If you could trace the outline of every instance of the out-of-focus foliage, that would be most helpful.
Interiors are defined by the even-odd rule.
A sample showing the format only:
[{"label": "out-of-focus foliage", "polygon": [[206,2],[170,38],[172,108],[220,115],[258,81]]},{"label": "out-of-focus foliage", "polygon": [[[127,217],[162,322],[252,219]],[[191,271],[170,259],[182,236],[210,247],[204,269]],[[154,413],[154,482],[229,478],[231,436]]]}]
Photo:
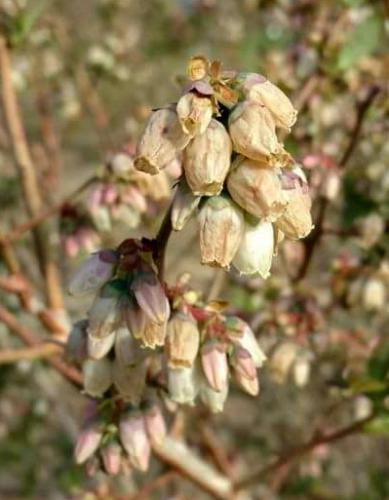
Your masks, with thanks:
[{"label": "out-of-focus foliage", "polygon": [[[307,440],[318,425],[330,429],[375,411],[376,417],[365,426],[365,433],[333,446],[323,445],[291,466],[289,474],[253,485],[251,498],[326,498],[358,500],[380,500],[389,497],[387,454],[389,426],[389,333],[388,329],[389,239],[389,140],[389,82],[388,4],[378,0],[80,0],[1,0],[0,25],[11,45],[14,78],[31,148],[46,203],[55,202],[97,172],[111,153],[133,146],[151,109],[175,99],[180,73],[188,57],[200,53],[223,61],[226,67],[262,73],[282,88],[300,110],[299,119],[285,145],[307,170],[313,198],[329,200],[321,239],[304,280],[293,279],[304,258],[304,243],[289,241],[277,258],[274,272],[267,281],[232,276],[221,294],[231,302],[233,310],[252,323],[269,358],[259,399],[252,399],[234,392],[223,415],[211,418],[199,410],[187,415],[187,440],[200,451],[205,451],[197,430],[202,419],[213,426],[237,473],[250,471],[251,465],[264,463],[276,453]],[[108,481],[103,477],[88,478],[72,463],[71,446],[76,434],[82,399],[41,362],[22,361],[14,365],[0,365],[0,498],[109,498],[113,491],[127,494],[162,470],[155,460],[148,476]],[[86,228],[97,233],[102,246],[116,244],[128,236],[154,235],[167,204],[166,198],[155,201],[148,186],[136,184],[143,196],[154,200],[132,228],[125,217],[103,231],[97,228],[89,209],[88,192],[78,198],[70,223],[63,216],[55,242],[65,281],[74,265],[73,254],[57,242]],[[0,226],[2,234],[26,217],[3,118],[0,114],[0,196],[3,217]],[[193,243],[194,226],[190,225],[179,236],[173,235],[169,247],[167,280],[172,282],[183,270],[192,272],[194,286],[207,291],[215,280],[212,270],[201,268]],[[380,91],[367,111],[348,165],[341,165],[358,113],[358,105],[375,85]],[[31,257],[31,239],[23,237],[17,254],[38,289],[41,285]],[[19,346],[0,324],[0,347]],[[0,299],[24,320],[13,298],[0,292]],[[70,298],[66,304],[74,317],[79,317],[83,304]],[[172,484],[172,494],[192,491],[178,481]],[[164,493],[156,493],[154,498],[165,498]],[[90,245],[78,246],[88,253]],[[174,171],[167,181],[173,185]]]}]

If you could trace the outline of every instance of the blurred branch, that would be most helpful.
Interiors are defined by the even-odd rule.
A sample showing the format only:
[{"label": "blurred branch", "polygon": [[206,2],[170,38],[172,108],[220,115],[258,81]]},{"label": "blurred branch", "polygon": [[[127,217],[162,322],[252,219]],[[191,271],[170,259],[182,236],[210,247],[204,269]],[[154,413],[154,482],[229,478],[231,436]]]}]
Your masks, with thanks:
[{"label": "blurred branch", "polygon": [[293,449],[280,457],[268,465],[253,472],[244,477],[235,483],[235,489],[238,490],[245,488],[258,481],[270,473],[273,473],[287,465],[291,462],[310,452],[320,445],[337,441],[356,433],[361,432],[366,423],[367,423],[373,419],[375,415],[373,413],[367,417],[331,433],[325,434],[316,434],[311,440],[304,444]]},{"label": "blurred branch", "polygon": [[23,349],[8,349],[0,350],[0,364],[13,363],[22,360],[30,360],[49,357],[61,354],[62,349],[59,345],[42,343],[43,344],[32,347]]},{"label": "blurred branch", "polygon": [[[356,117],[354,126],[351,132],[349,140],[345,150],[337,165],[343,170],[347,165],[357,144],[367,112],[380,92],[382,87],[374,84],[369,90],[364,98],[356,104]],[[313,257],[315,250],[323,235],[323,225],[327,210],[330,204],[328,199],[321,196],[318,200],[318,209],[314,228],[309,236],[304,240],[305,250],[305,255],[304,260],[293,281],[298,282],[305,277]]]},{"label": "blurred branch", "polygon": [[154,449],[156,454],[163,462],[168,464],[181,475],[185,477],[216,499],[225,500],[233,498],[232,483],[227,477],[221,475],[209,465],[198,457],[182,442],[167,436],[162,445]]},{"label": "blurred branch", "polygon": [[[42,201],[38,186],[38,182],[34,166],[28,149],[26,137],[22,122],[12,78],[11,63],[7,43],[4,37],[0,35],[0,68],[2,84],[2,99],[7,127],[11,140],[24,194],[28,212],[32,216],[36,216],[42,208]],[[45,279],[46,293],[49,306],[54,309],[63,309],[63,300],[58,270],[51,256],[48,227],[41,226],[34,229],[34,236],[40,268]]]},{"label": "blurred branch", "polygon": [[168,472],[164,473],[159,476],[154,480],[146,483],[138,492],[131,496],[126,498],[126,500],[146,500],[150,498],[150,494],[155,490],[159,490],[169,482],[177,477],[178,477],[177,472],[173,470],[169,470]]},{"label": "blurred branch", "polygon": [[11,243],[19,239],[24,233],[33,229],[40,224],[46,219],[56,214],[66,203],[70,202],[97,180],[96,175],[86,180],[84,183],[71,193],[63,198],[60,202],[42,211],[27,221],[15,227],[8,233],[2,236],[0,234],[0,242],[7,244]]},{"label": "blurred branch", "polygon": [[[8,310],[1,305],[0,306],[0,321],[3,323],[23,341],[27,345],[31,347],[41,347],[41,340],[37,334],[19,322],[17,318]],[[82,386],[82,377],[80,372],[74,367],[67,364],[59,358],[49,358],[48,361],[57,371],[76,386]]]}]

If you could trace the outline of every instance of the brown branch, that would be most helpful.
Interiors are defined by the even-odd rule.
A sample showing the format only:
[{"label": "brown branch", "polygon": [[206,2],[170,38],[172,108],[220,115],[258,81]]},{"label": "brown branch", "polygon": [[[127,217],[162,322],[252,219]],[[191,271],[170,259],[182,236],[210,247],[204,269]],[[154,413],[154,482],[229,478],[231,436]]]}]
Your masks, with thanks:
[{"label": "brown branch", "polygon": [[[35,170],[29,151],[20,113],[12,78],[11,63],[7,43],[4,37],[0,35],[0,64],[2,99],[8,131],[11,140],[28,212],[32,217],[36,216],[42,208],[42,202]],[[57,309],[63,309],[63,300],[58,269],[52,258],[48,234],[50,230],[48,227],[40,226],[35,229],[33,234],[41,271],[45,279],[47,300],[50,308]]]},{"label": "brown branch", "polygon": [[155,239],[155,244],[154,257],[158,270],[158,274],[161,281],[164,281],[165,262],[165,258],[168,241],[172,231],[171,215],[173,206],[172,202],[165,215]]},{"label": "brown branch", "polygon": [[26,232],[32,230],[48,218],[56,214],[63,206],[65,204],[71,201],[75,198],[97,180],[97,176],[93,176],[85,181],[84,183],[71,193],[63,198],[60,202],[42,211],[27,221],[15,227],[8,233],[2,236],[0,234],[0,242],[7,244],[11,243],[17,240]]},{"label": "brown branch", "polygon": [[159,476],[154,480],[145,484],[139,491],[129,497],[130,498],[126,497],[126,500],[146,500],[150,498],[151,493],[157,490],[160,492],[160,489],[166,485],[169,482],[179,476],[175,470],[169,470],[169,471]]},{"label": "brown branch", "polygon": [[50,357],[61,354],[62,349],[59,345],[53,344],[43,343],[39,345],[27,348],[13,349],[6,349],[0,350],[0,364],[7,364],[16,362],[22,360],[31,360],[45,358]]},{"label": "brown branch", "polygon": [[[304,240],[305,250],[305,255],[304,260],[297,274],[293,279],[294,282],[298,282],[303,279],[306,275],[314,254],[315,250],[323,235],[323,225],[329,204],[329,200],[321,195],[318,200],[317,214],[314,228],[309,236]],[[341,169],[345,168],[357,144],[362,128],[364,119],[368,110],[379,93],[381,89],[378,85],[374,85],[370,89],[364,99],[357,103],[357,111],[355,123],[350,135],[348,144],[338,164]]]},{"label": "brown branch", "polygon": [[[4,323],[7,327],[19,337],[27,346],[34,347],[41,346],[41,340],[37,334],[30,329],[26,327],[21,323],[18,320],[13,314],[1,305],[0,306],[0,322]],[[48,361],[57,371],[76,386],[82,386],[82,377],[79,371],[74,367],[67,364],[59,358],[49,358]]]},{"label": "brown branch", "polygon": [[293,449],[287,453],[281,456],[270,464],[251,473],[239,480],[235,484],[235,489],[238,490],[245,488],[254,483],[255,483],[270,473],[274,472],[288,464],[292,461],[310,452],[320,445],[329,443],[340,440],[346,437],[361,431],[366,424],[374,418],[374,414],[371,415],[363,419],[357,421],[349,425],[331,433],[316,435],[311,440],[304,444]]}]

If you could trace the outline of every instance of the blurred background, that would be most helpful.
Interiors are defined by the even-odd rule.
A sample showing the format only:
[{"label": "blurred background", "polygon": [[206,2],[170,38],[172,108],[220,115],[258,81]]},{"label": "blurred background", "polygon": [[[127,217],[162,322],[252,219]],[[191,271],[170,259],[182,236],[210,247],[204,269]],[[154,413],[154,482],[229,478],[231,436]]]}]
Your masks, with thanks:
[{"label": "blurred background", "polygon": [[[46,220],[46,242],[54,258],[63,290],[72,270],[92,249],[116,245],[129,236],[154,236],[169,202],[170,188],[180,173],[180,165],[174,166],[157,181],[134,179],[135,191],[119,199],[114,189],[96,203],[96,191],[107,188],[101,178],[105,162],[119,152],[131,152],[151,109],[177,100],[187,60],[198,53],[222,61],[225,68],[264,74],[285,91],[299,111],[298,121],[284,144],[308,174],[317,229],[307,241],[286,243],[278,253],[270,279],[246,279],[200,266],[195,220],[169,241],[166,279],[171,284],[182,272],[190,271],[194,287],[230,301],[232,310],[250,321],[270,359],[262,373],[260,397],[254,398],[233,391],[222,415],[210,416],[202,407],[182,411],[182,432],[191,447],[201,458],[237,478],[308,440],[317,429],[333,430],[374,413],[374,418],[346,439],[324,444],[252,482],[240,497],[258,499],[328,499],[371,500],[389,499],[389,401],[388,397],[389,339],[388,313],[389,251],[389,113],[388,88],[389,66],[389,2],[382,0],[0,0],[0,30],[10,60],[12,80],[40,190],[40,208],[57,206]],[[147,475],[135,474],[112,480],[102,475],[91,477],[73,463],[72,449],[83,406],[83,396],[40,359],[0,362],[0,499],[190,498],[210,498],[178,474],[150,492],[135,493],[167,469],[155,458]],[[31,232],[21,231],[7,248],[2,244],[0,301],[21,323],[45,336],[41,315],[26,312],[20,292],[28,279],[37,312],[45,294]],[[26,213],[22,178],[6,108],[7,77],[3,51],[0,118],[0,237],[38,213],[29,207]],[[82,318],[87,304],[64,295],[64,308],[72,321]],[[0,349],[21,348],[19,340],[0,321]],[[53,309],[63,308],[61,292],[56,291],[47,300]],[[22,276],[11,291],[5,281],[10,272]],[[14,268],[5,254],[12,246]],[[214,457],[217,450],[223,454],[222,464]]]}]

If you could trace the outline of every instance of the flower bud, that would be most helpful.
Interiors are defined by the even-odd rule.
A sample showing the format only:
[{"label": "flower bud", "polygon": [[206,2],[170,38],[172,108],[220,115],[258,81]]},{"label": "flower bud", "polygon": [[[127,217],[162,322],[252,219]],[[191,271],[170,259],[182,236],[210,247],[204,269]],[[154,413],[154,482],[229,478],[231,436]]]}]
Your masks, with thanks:
[{"label": "flower bud", "polygon": [[103,232],[110,232],[112,229],[112,227],[110,211],[107,207],[103,206],[99,206],[91,211],[93,222],[98,230],[98,231]]},{"label": "flower bud", "polygon": [[287,198],[283,191],[280,177],[275,169],[271,168],[264,162],[254,161],[239,156],[235,161],[227,180],[227,187],[230,194],[234,201],[241,207],[253,216],[269,221],[274,221],[285,211],[287,203]]},{"label": "flower bud", "polygon": [[209,61],[203,56],[195,56],[190,59],[187,68],[187,74],[189,79],[193,81],[201,80],[207,76],[209,65]]},{"label": "flower bud", "polygon": [[150,456],[150,445],[146,430],[143,416],[138,413],[132,413],[128,412],[123,414],[120,418],[119,428],[120,440],[129,457],[131,465],[138,470],[145,471],[147,470]]},{"label": "flower bud", "polygon": [[65,352],[65,357],[71,362],[82,363],[87,356],[87,338],[86,329],[88,324],[88,320],[84,319],[75,323],[72,328],[68,337]]},{"label": "flower bud", "polygon": [[164,345],[167,331],[167,322],[160,324],[148,321],[145,328],[141,339],[143,346],[149,348],[154,349],[158,346]]},{"label": "flower bud", "polygon": [[141,277],[136,278],[132,284],[131,289],[135,296],[137,302],[152,322],[159,324],[164,323],[169,318],[170,312],[170,307],[169,302],[161,285],[157,277],[152,273],[142,273]]},{"label": "flower bud", "polygon": [[111,156],[108,161],[108,168],[117,179],[122,180],[128,180],[130,175],[134,170],[134,165],[133,158],[127,153],[119,152]]},{"label": "flower bud", "polygon": [[139,307],[134,301],[129,300],[123,307],[123,313],[124,321],[129,331],[135,339],[142,339],[144,331],[149,320],[144,310]]},{"label": "flower bud", "polygon": [[106,356],[111,349],[115,341],[115,331],[109,335],[101,338],[92,336],[93,335],[88,334],[87,338],[88,348],[88,354],[90,358],[98,360]]},{"label": "flower bud", "polygon": [[269,364],[269,372],[273,380],[278,383],[283,383],[288,373],[296,359],[298,353],[298,349],[297,345],[291,342],[284,342],[278,346],[274,351],[270,359]]},{"label": "flower bud", "polygon": [[138,364],[125,366],[116,359],[113,362],[112,372],[113,382],[116,388],[123,400],[137,406],[140,402],[143,395],[146,383],[146,379],[147,367],[145,362],[139,362]]},{"label": "flower bud", "polygon": [[171,216],[171,220],[173,229],[177,231],[181,230],[185,225],[192,215],[198,206],[200,201],[201,197],[194,195],[187,185],[185,181],[181,180],[178,186],[174,197]]},{"label": "flower bud", "polygon": [[111,361],[106,358],[103,358],[99,360],[87,359],[83,364],[82,370],[83,372],[83,384],[85,393],[93,397],[102,397],[105,391],[111,386],[112,380],[112,374]]},{"label": "flower bud", "polygon": [[259,391],[259,383],[257,373],[254,378],[250,378],[245,376],[242,372],[238,371],[235,370],[234,374],[237,382],[242,389],[249,394],[253,396],[254,396],[258,395]]},{"label": "flower bud", "polygon": [[226,320],[227,333],[232,342],[240,346],[249,352],[257,368],[261,367],[266,359],[266,357],[259,345],[252,330],[249,325],[238,317],[228,317]]},{"label": "flower bud", "polygon": [[386,303],[386,289],[385,285],[381,279],[371,276],[373,277],[368,278],[363,288],[362,295],[362,299],[363,305],[367,310],[378,311],[384,308]]},{"label": "flower bud", "polygon": [[115,441],[111,441],[101,449],[101,456],[103,463],[105,471],[110,475],[116,475],[120,472],[121,466],[121,448],[119,444]]},{"label": "flower bud", "polygon": [[91,308],[88,313],[88,321],[87,334],[98,338],[102,338],[108,336],[115,331],[121,319],[120,316],[119,300],[120,294],[114,287],[109,284],[106,284],[94,301]]},{"label": "flower bud", "polygon": [[185,148],[189,142],[191,137],[183,131],[180,123],[174,110],[168,108],[164,108],[153,112],[149,120],[137,146],[137,156],[134,163],[138,170],[146,172],[150,174],[155,175],[177,156],[177,153]]},{"label": "flower bud", "polygon": [[80,296],[94,291],[101,287],[112,277],[118,258],[114,250],[102,250],[92,255],[86,260],[83,263],[72,277],[68,286],[68,290],[71,295]]},{"label": "flower bud", "polygon": [[293,368],[293,372],[294,380],[297,386],[302,387],[306,385],[309,380],[310,374],[311,364],[309,359],[307,355],[300,355],[295,362]]},{"label": "flower bud", "polygon": [[278,229],[279,229],[288,237],[292,239],[300,239],[305,237],[309,234],[313,227],[311,214],[310,210],[312,205],[310,196],[304,184],[303,188],[301,186],[288,190],[283,190],[286,194],[288,202],[285,211],[275,223]]},{"label": "flower bud", "polygon": [[227,132],[222,124],[216,120],[212,119],[207,129],[201,135],[197,135],[188,145],[184,151],[183,164],[186,179],[190,188],[195,195],[205,195],[209,196],[219,194],[221,191],[230,166],[230,161],[232,148],[231,141]]},{"label": "flower bud", "polygon": [[237,76],[238,87],[247,99],[263,105],[270,111],[275,121],[277,126],[289,130],[295,122],[297,117],[297,113],[288,97],[275,85],[261,75],[253,73],[243,73]]},{"label": "flower bud", "polygon": [[257,374],[256,367],[253,359],[249,351],[238,345],[236,345],[234,349],[233,353],[231,357],[231,363],[235,370],[235,372],[239,372],[242,376],[247,378],[252,379],[256,378]]},{"label": "flower bud", "polygon": [[230,115],[229,120],[229,131],[233,146],[233,150],[253,160],[265,160],[276,154],[281,152],[282,148],[278,141],[276,134],[275,122],[269,110],[265,107],[252,101],[245,101],[238,104]]},{"label": "flower bud", "polygon": [[136,341],[126,326],[120,328],[116,331],[115,338],[115,355],[116,359],[122,366],[126,366],[133,365],[139,358],[139,353],[137,347]]},{"label": "flower bud", "polygon": [[220,196],[215,196],[207,200],[199,214],[201,262],[204,264],[213,265],[228,268],[237,251],[243,235],[244,227],[244,220],[243,215],[239,208],[228,198]]},{"label": "flower bud", "polygon": [[210,409],[212,413],[219,413],[223,411],[225,402],[227,398],[228,394],[228,384],[220,391],[216,391],[210,387],[206,381],[201,384],[200,391],[200,398],[204,405]]},{"label": "flower bud", "polygon": [[270,271],[274,250],[274,236],[273,227],[270,222],[261,222],[252,224],[247,219],[245,222],[245,229],[241,243],[233,261],[234,267],[243,274],[252,274],[259,273],[261,277],[265,279],[270,275]]},{"label": "flower bud", "polygon": [[161,445],[167,433],[166,424],[161,410],[158,405],[153,405],[150,409],[145,412],[144,416],[146,428],[148,435],[153,446],[157,446]]},{"label": "flower bud", "polygon": [[167,327],[167,338],[166,345],[168,364],[171,368],[189,367],[192,366],[197,355],[199,347],[200,335],[197,323],[188,315],[181,313],[176,313],[169,321]]},{"label": "flower bud", "polygon": [[193,366],[189,368],[168,369],[168,390],[170,398],[177,403],[193,405],[199,390],[199,382],[198,378],[197,367]]},{"label": "flower bud", "polygon": [[211,99],[198,93],[194,90],[183,95],[179,100],[177,104],[176,111],[184,133],[192,137],[203,134],[207,128],[212,118],[213,110]]},{"label": "flower bud", "polygon": [[75,460],[77,464],[82,464],[89,458],[93,455],[98,448],[102,439],[103,435],[101,422],[95,420],[88,423],[80,432],[77,437],[74,453]]},{"label": "flower bud", "polygon": [[147,208],[147,203],[146,199],[141,190],[133,185],[128,185],[123,191],[121,197],[122,202],[129,205],[138,212],[142,213],[146,212]]},{"label": "flower bud", "polygon": [[228,371],[227,356],[225,350],[221,344],[211,341],[204,345],[201,350],[201,359],[203,371],[208,382],[212,389],[220,392],[228,385]]}]

